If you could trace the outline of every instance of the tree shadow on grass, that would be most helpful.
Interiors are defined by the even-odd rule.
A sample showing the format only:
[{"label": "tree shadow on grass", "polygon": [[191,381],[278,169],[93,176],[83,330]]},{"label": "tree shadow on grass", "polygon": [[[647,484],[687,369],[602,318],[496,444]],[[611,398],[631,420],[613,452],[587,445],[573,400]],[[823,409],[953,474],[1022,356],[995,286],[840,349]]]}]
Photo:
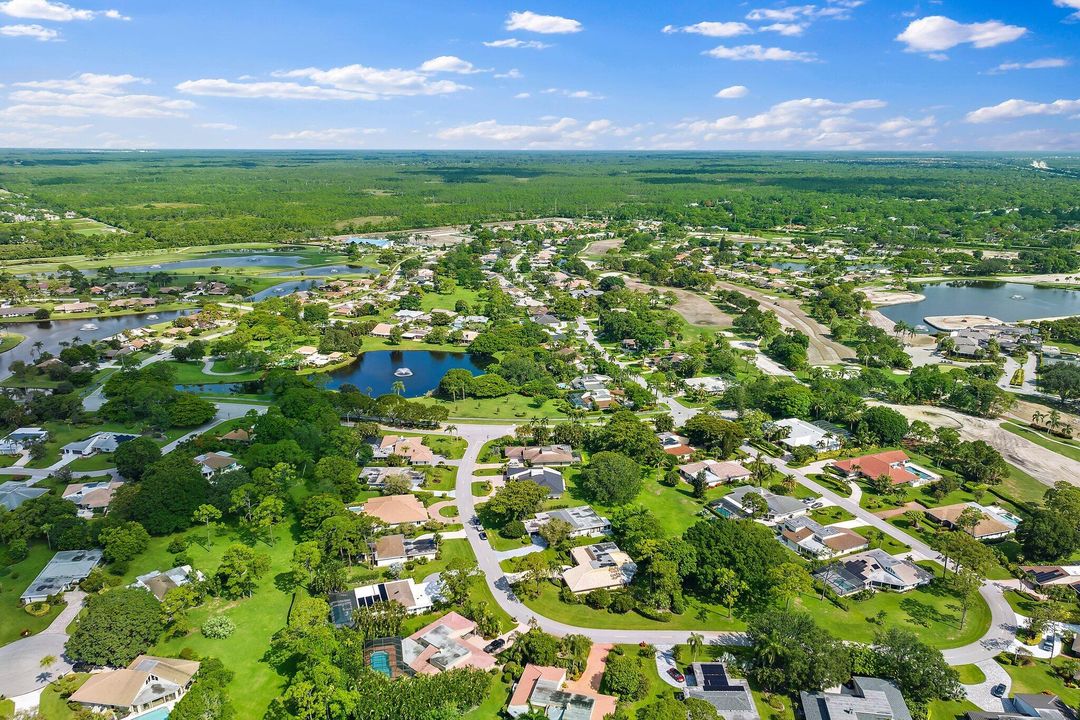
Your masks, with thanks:
[{"label": "tree shadow on grass", "polygon": [[917,625],[924,627],[929,627],[931,623],[936,622],[940,624],[959,625],[959,616],[942,612],[938,609],[931,605],[913,598],[906,598],[900,602],[900,607],[908,616],[910,621]]}]

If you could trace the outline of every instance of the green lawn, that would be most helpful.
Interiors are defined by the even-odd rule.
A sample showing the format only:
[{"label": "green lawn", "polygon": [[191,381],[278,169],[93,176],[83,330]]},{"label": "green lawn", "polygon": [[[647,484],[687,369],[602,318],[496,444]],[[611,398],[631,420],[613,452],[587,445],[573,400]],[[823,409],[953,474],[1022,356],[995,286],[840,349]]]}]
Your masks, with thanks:
[{"label": "green lawn", "polygon": [[955,666],[954,669],[958,672],[961,684],[970,685],[980,684],[985,681],[985,673],[976,665],[971,664],[967,665]]},{"label": "green lawn", "polygon": [[457,468],[453,466],[446,466],[440,467],[432,467],[425,471],[430,473],[429,479],[425,480],[423,488],[428,491],[449,491],[454,489],[456,481]]},{"label": "green lawn", "polygon": [[263,375],[263,371],[246,371],[241,374],[224,376],[207,374],[203,372],[203,360],[184,362],[170,360],[163,363],[175,370],[176,384],[203,384],[241,382],[260,379]]},{"label": "green lawn", "polygon": [[853,514],[841,507],[837,506],[828,506],[811,511],[810,517],[818,523],[825,525],[851,520],[855,518]]},{"label": "green lawn", "polygon": [[1050,663],[1045,660],[1036,660],[1032,659],[1028,665],[1019,667],[1003,662],[1001,664],[1012,679],[1012,694],[1052,692],[1057,695],[1068,705],[1074,707],[1080,704],[1080,689],[1073,687],[1067,687],[1062,679],[1050,670]]},{"label": "green lawn", "polygon": [[[30,468],[43,468],[51,466],[60,459],[61,449],[66,444],[87,438],[99,432],[112,432],[140,434],[143,428],[140,424],[127,425],[118,423],[107,422],[99,424],[85,424],[75,425],[52,421],[47,421],[41,425],[50,435],[49,439],[45,444],[45,454],[41,459],[31,460],[26,466]],[[172,428],[166,431],[164,439],[154,438],[160,444],[164,444],[180,437],[191,429]]]},{"label": "green lawn", "polygon": [[486,496],[490,490],[490,484],[485,481],[476,481],[471,484],[471,489],[473,497],[479,497]]},{"label": "green lawn", "polygon": [[5,645],[18,639],[23,631],[35,634],[45,629],[60,612],[63,606],[54,606],[44,617],[35,617],[26,612],[20,604],[19,597],[54,554],[44,543],[33,543],[27,558],[17,563],[0,568],[0,645]]},{"label": "green lawn", "polygon": [[479,292],[458,285],[452,293],[442,294],[431,292],[425,292],[421,299],[421,310],[429,311],[435,308],[454,310],[457,300],[465,300],[474,310],[478,307]]},{"label": "green lawn", "polygon": [[501,674],[497,674],[492,677],[489,691],[484,701],[478,706],[463,715],[463,720],[490,720],[500,717],[502,711],[510,697],[511,685],[503,680]]},{"label": "green lawn", "polygon": [[445,435],[418,433],[402,432],[397,434],[401,436],[415,436],[423,438],[423,445],[431,449],[435,454],[444,456],[447,460],[460,460],[464,455],[467,445],[467,441],[459,437]]},{"label": "green lawn", "polygon": [[1012,422],[1007,421],[1000,424],[1001,428],[1061,455],[1074,460],[1080,460],[1080,444],[1066,439],[1059,439]]},{"label": "green lawn", "polygon": [[81,457],[69,463],[66,467],[74,472],[80,472],[106,470],[116,467],[111,453],[98,453],[88,457]]},{"label": "green lawn", "polygon": [[1041,503],[1048,486],[1022,470],[1010,464],[1008,474],[1003,480],[1000,487],[1002,493],[1018,502],[1025,503]]},{"label": "green lawn", "polygon": [[[844,640],[863,642],[871,642],[876,632],[891,626],[899,626],[913,630],[926,642],[938,648],[958,647],[975,641],[987,631],[990,625],[990,610],[980,596],[969,609],[964,627],[960,628],[961,609],[952,590],[936,581],[930,585],[906,593],[878,592],[870,599],[862,601],[850,600],[850,610],[844,611],[827,600],[822,600],[816,595],[804,595],[795,602],[812,614],[819,623]],[[885,626],[880,626],[868,620],[885,611]]]},{"label": "green lawn", "polygon": [[565,417],[555,400],[549,400],[540,407],[536,407],[534,400],[517,394],[513,394],[500,398],[472,399],[452,401],[430,398],[417,398],[421,401],[441,404],[449,410],[451,420],[458,418],[468,419],[475,418],[516,422],[536,417],[558,418]]},{"label": "green lawn", "polygon": [[16,347],[24,341],[26,336],[18,333],[5,331],[5,332],[0,333],[0,354]]},{"label": "green lawn", "polygon": [[928,706],[928,720],[966,720],[967,712],[979,711],[980,709],[970,701],[966,700],[946,701],[933,701]]},{"label": "green lawn", "polygon": [[[61,698],[54,684],[50,684],[43,690],[40,698],[39,713],[46,720],[67,720],[74,717],[74,712],[69,708],[65,699]],[[76,674],[73,689],[77,689],[89,678],[89,674]]]},{"label": "green lawn", "polygon": [[[559,590],[553,583],[542,583],[539,598],[522,600],[527,606],[546,617],[576,626],[590,628],[659,630],[743,630],[746,624],[737,617],[729,617],[725,607],[702,602],[687,595],[686,610],[682,615],[673,615],[668,623],[646,618],[634,612],[623,614],[612,613],[605,610],[596,610],[584,604],[570,605],[559,600]],[[697,618],[701,610],[707,615],[704,621]]]}]

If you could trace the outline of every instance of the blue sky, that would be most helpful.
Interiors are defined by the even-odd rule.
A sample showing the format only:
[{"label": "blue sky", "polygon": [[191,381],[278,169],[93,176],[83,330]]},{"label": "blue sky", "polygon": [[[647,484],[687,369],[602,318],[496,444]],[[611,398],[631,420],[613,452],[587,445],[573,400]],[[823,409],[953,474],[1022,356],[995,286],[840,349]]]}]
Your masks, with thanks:
[{"label": "blue sky", "polygon": [[260,0],[71,0],[0,0],[0,147],[641,149],[1080,150],[1080,0],[848,0],[665,2],[607,0],[523,2]]}]

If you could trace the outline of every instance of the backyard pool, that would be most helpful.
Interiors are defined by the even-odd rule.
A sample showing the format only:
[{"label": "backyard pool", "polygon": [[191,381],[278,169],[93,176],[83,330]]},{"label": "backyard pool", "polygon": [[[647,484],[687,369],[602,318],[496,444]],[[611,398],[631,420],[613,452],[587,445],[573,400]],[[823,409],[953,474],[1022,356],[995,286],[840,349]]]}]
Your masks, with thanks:
[{"label": "backyard pool", "polygon": [[393,677],[392,676],[388,653],[384,651],[378,650],[371,653],[369,662],[372,669],[389,677]]}]

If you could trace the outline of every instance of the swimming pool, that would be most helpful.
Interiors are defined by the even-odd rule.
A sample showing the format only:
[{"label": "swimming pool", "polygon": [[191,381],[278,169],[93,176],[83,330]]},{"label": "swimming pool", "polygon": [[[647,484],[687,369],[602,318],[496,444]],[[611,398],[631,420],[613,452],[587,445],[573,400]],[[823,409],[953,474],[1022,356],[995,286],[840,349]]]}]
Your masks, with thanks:
[{"label": "swimming pool", "polygon": [[389,662],[389,656],[387,652],[379,650],[371,653],[369,663],[372,669],[385,675],[391,678],[391,670]]},{"label": "swimming pool", "polygon": [[150,711],[143,715],[137,716],[136,720],[166,720],[170,711],[169,707],[161,706]]}]

